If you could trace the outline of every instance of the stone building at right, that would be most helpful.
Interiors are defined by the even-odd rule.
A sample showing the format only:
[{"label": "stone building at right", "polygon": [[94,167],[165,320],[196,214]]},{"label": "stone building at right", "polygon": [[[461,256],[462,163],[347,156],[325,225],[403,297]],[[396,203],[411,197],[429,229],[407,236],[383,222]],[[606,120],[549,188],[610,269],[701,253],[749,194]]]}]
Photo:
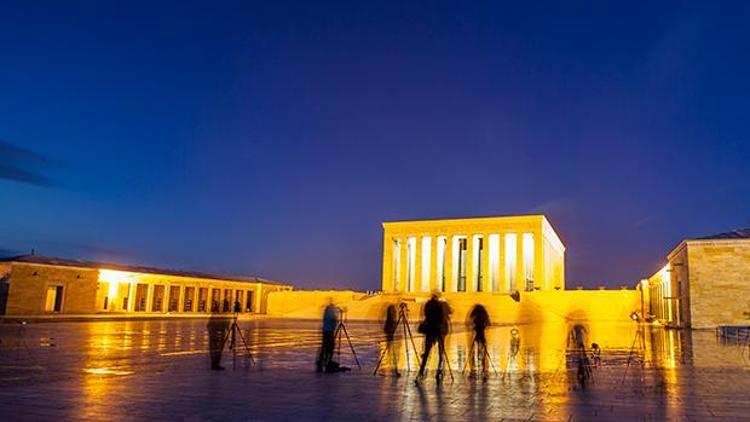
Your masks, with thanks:
[{"label": "stone building at right", "polygon": [[666,265],[650,278],[641,281],[644,302],[653,319],[668,326],[698,329],[710,329],[722,326],[750,326],[750,228],[747,228],[705,237],[684,240],[668,254]]}]

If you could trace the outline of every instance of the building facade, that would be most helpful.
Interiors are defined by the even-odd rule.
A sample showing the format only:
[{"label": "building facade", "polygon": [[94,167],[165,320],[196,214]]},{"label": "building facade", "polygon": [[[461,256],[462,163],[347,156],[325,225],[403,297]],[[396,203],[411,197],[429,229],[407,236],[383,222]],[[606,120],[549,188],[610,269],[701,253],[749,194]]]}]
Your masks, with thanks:
[{"label": "building facade", "polygon": [[732,325],[750,325],[750,228],[694,239],[683,240],[667,257],[667,264],[651,277],[640,282],[653,319],[669,326],[701,329]]},{"label": "building facade", "polygon": [[0,314],[7,316],[75,314],[147,315],[151,316],[170,315],[198,315],[219,312],[232,313],[238,304],[240,313],[266,313],[267,295],[272,291],[291,290],[291,286],[253,277],[234,277],[96,262],[55,258],[33,255],[0,259]]},{"label": "building facade", "polygon": [[382,290],[386,292],[425,294],[435,291],[444,292],[464,292],[511,293],[515,291],[565,290],[564,261],[565,247],[545,216],[541,215],[515,216],[391,222],[383,222]]}]

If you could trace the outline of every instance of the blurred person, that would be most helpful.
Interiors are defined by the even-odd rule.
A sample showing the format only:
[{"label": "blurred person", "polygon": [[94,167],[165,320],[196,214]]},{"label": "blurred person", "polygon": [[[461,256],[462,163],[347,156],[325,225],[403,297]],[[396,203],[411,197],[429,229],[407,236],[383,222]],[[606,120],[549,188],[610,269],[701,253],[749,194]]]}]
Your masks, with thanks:
[{"label": "blurred person", "polygon": [[596,343],[592,343],[591,346],[591,356],[592,366],[597,367],[601,365],[601,350],[600,346]]},{"label": "blurred person", "polygon": [[221,360],[229,326],[229,320],[224,316],[220,314],[218,303],[214,303],[211,309],[211,314],[207,323],[207,327],[209,338],[209,351],[211,366],[211,370],[222,370],[226,369],[221,365]]},{"label": "blurred person", "polygon": [[334,305],[332,297],[323,312],[322,325],[322,337],[320,353],[316,365],[316,372],[325,372],[330,369],[335,346],[335,331],[338,325],[339,319],[339,309]]},{"label": "blurred person", "polygon": [[386,310],[385,320],[383,328],[386,339],[386,346],[389,350],[390,357],[393,370],[395,376],[400,377],[400,374],[398,370],[398,346],[395,340],[395,336],[398,325],[398,319],[396,306],[393,304],[389,304]]},{"label": "blurred person", "polygon": [[487,358],[488,354],[487,349],[487,343],[485,331],[487,327],[491,325],[489,315],[485,307],[480,304],[476,304],[470,313],[470,321],[474,334],[473,347],[474,355],[468,357],[472,365],[471,376],[476,376],[476,366],[481,362],[483,378],[487,379]]},{"label": "blurred person", "polygon": [[439,382],[443,376],[442,370],[445,353],[445,336],[448,334],[451,309],[447,303],[439,301],[439,296],[436,292],[424,305],[424,320],[420,323],[418,331],[425,335],[424,350],[419,371],[416,381],[418,384],[424,376],[426,364],[433,346],[437,341],[438,347],[438,368],[436,374],[436,378]]},{"label": "blurred person", "polygon": [[585,389],[591,377],[591,366],[586,349],[586,345],[587,329],[581,324],[575,324],[570,330],[568,338],[567,352],[572,359],[576,369],[576,379],[581,388]]}]

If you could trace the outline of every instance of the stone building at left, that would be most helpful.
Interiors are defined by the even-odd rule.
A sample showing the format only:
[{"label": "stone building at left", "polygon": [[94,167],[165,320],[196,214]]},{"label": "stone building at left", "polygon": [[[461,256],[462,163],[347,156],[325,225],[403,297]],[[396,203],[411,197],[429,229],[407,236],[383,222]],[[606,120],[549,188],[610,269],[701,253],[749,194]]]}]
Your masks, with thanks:
[{"label": "stone building at left", "polygon": [[0,258],[0,314],[8,317],[39,315],[90,315],[94,314],[155,316],[204,315],[214,312],[231,313],[237,310],[241,313],[266,313],[268,293],[279,291],[291,290],[293,286],[257,277],[226,276],[206,273],[174,270],[71,259],[65,259],[34,255]]}]

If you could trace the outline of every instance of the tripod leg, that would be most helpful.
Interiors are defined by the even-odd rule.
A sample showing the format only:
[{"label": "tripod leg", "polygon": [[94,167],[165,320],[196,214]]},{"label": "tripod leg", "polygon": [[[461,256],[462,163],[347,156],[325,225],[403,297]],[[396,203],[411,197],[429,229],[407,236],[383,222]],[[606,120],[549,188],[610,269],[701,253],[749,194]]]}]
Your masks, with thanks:
[{"label": "tripod leg", "polygon": [[[361,371],[362,367],[359,361],[352,343],[347,331],[346,327],[342,324],[340,326],[346,337],[347,341],[357,365]],[[340,346],[339,349],[340,351]]]},{"label": "tripod leg", "polygon": [[472,342],[472,343],[468,352],[466,361],[461,373],[463,375],[468,365],[470,360],[473,360],[473,356],[474,348],[476,343],[476,339],[475,338]]},{"label": "tripod leg", "polygon": [[442,353],[445,360],[445,363],[448,369],[449,374],[452,382],[455,380],[454,377],[450,363],[445,346],[444,338],[439,340],[438,348],[442,348]]},{"label": "tripod leg", "polygon": [[[410,355],[407,340],[407,333],[408,325],[405,321],[405,318],[402,318],[403,314],[402,310],[399,319],[402,324],[404,347],[405,345],[405,354],[406,360],[407,372],[410,372]],[[417,353],[415,349],[415,356]]]},{"label": "tripod leg", "polygon": [[372,375],[376,375],[381,365],[391,346],[391,341],[386,341],[386,346],[381,353],[379,359],[375,368]]},{"label": "tripod leg", "polygon": [[241,330],[238,325],[237,330],[239,336],[243,344],[245,350],[253,366],[255,365],[255,361],[250,350],[250,348]]},{"label": "tripod leg", "polygon": [[498,375],[498,371],[495,366],[487,349],[486,344],[484,347],[485,356],[487,360],[492,368],[496,376]]},{"label": "tripod leg", "polygon": [[[415,356],[417,360],[417,365],[420,366],[418,350],[416,347],[412,333],[407,319],[404,315],[403,323],[406,331],[410,340]],[[408,344],[406,348],[407,352],[407,361],[408,359]]]},{"label": "tripod leg", "polygon": [[336,346],[335,346],[337,350],[336,352],[339,363],[341,363],[341,329],[342,325],[340,323],[334,335],[334,337],[336,342]]},{"label": "tripod leg", "polygon": [[627,373],[630,365],[633,353],[640,333],[640,329],[637,329],[631,348],[629,352],[628,359],[626,363],[626,367],[623,376],[621,383],[624,383],[626,378]]}]

